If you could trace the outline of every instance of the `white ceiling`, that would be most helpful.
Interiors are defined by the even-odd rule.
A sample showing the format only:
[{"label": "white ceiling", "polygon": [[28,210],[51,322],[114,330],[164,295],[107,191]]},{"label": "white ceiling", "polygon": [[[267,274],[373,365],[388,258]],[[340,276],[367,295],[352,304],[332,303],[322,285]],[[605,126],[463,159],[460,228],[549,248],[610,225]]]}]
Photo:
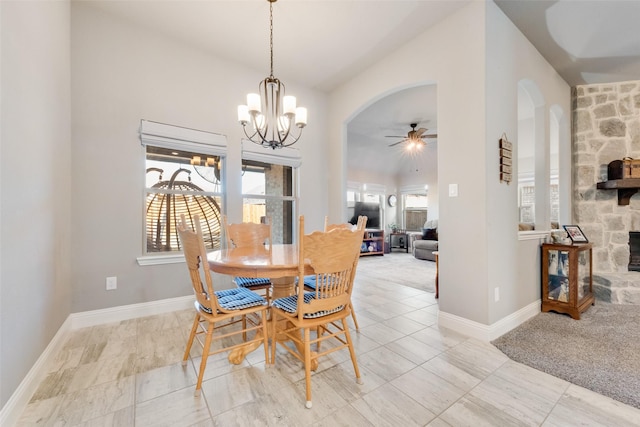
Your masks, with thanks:
[{"label": "white ceiling", "polygon": [[[361,72],[381,57],[387,55],[470,1],[467,0],[281,0],[274,3],[274,75],[284,81],[294,80],[313,88],[328,91]],[[219,56],[264,72],[265,78],[269,73],[269,1],[262,0],[72,0],[94,6],[148,28],[157,30]],[[304,60],[300,60],[300,52],[305,52]]]},{"label": "white ceiling", "polygon": [[495,2],[567,82],[571,85],[606,83],[640,79],[640,0],[596,0],[528,1],[496,0]]},{"label": "white ceiling", "polygon": [[[330,91],[351,78],[466,4],[471,0],[281,0],[274,4],[274,75],[286,82],[293,81],[324,91]],[[533,0],[496,0],[496,3],[570,85],[633,80],[640,79],[640,0],[561,0],[555,1]],[[156,30],[216,55],[269,74],[269,4],[267,0],[140,0],[128,1],[72,0],[96,7],[141,26]],[[404,135],[412,122],[437,132],[435,87],[421,87],[395,94],[369,107],[351,122],[348,130],[349,152],[382,152],[386,158],[361,162],[375,168],[406,170],[408,162],[400,151],[386,146],[394,140],[384,135]],[[313,53],[314,61],[301,61],[299,53]]]}]

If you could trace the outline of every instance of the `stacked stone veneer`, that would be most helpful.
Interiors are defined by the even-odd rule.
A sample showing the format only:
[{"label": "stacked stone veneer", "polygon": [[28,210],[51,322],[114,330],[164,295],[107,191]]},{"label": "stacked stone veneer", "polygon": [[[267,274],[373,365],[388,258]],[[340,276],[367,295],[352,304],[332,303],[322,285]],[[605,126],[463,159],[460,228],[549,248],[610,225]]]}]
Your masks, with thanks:
[{"label": "stacked stone veneer", "polygon": [[628,206],[618,206],[617,190],[597,190],[596,183],[607,179],[607,167],[609,162],[627,157],[640,158],[640,80],[620,83],[577,86],[573,91],[573,129],[574,183],[574,218],[593,245],[593,272],[594,288],[597,298],[615,303],[640,304],[640,272],[628,272],[629,254],[628,231],[640,231],[640,192],[633,196]]}]

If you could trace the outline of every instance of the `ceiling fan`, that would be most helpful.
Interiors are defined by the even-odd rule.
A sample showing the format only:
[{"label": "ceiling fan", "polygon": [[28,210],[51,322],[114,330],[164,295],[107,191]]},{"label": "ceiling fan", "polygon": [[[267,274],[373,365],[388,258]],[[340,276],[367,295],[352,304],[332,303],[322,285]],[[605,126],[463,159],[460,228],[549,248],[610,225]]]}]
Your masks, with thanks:
[{"label": "ceiling fan", "polygon": [[399,138],[403,138],[402,140],[389,145],[390,147],[406,142],[410,143],[407,147],[412,148],[415,146],[422,146],[426,145],[426,141],[424,141],[424,138],[437,138],[437,134],[424,134],[428,129],[424,128],[420,128],[416,130],[418,123],[411,123],[410,125],[412,129],[406,136],[386,136],[388,137]]}]

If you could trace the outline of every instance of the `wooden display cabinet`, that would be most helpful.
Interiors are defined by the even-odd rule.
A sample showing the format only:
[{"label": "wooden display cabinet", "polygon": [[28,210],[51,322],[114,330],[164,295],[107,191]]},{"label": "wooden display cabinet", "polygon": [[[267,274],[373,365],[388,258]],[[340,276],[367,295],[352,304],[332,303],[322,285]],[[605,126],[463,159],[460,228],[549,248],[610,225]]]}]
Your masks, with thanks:
[{"label": "wooden display cabinet", "polygon": [[377,255],[384,255],[384,230],[380,230],[366,229],[364,235],[360,256]]},{"label": "wooden display cabinet", "polygon": [[575,319],[580,319],[580,314],[595,303],[592,280],[592,243],[567,245],[561,244],[542,244],[542,312],[554,311],[568,314]]}]

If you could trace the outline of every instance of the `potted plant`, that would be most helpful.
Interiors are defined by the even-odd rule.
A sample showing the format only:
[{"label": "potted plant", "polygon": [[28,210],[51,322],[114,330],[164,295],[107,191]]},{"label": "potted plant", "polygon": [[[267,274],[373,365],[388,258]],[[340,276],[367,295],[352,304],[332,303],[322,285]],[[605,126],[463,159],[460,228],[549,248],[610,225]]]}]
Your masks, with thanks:
[{"label": "potted plant", "polygon": [[393,223],[389,223],[391,224],[388,224],[389,228],[391,229],[392,233],[396,233],[398,229],[397,224]]}]

